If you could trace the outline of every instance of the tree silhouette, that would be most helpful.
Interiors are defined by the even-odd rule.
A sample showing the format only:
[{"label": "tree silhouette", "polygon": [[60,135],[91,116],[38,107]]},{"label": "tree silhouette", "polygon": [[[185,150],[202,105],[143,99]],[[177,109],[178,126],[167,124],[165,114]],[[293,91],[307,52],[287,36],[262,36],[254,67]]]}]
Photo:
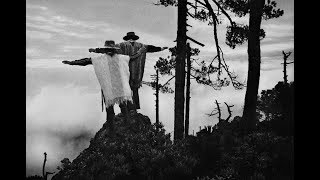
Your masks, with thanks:
[{"label": "tree silhouette", "polygon": [[26,177],[27,180],[46,180],[48,179],[48,175],[54,174],[56,172],[47,172],[45,171],[45,167],[47,159],[47,154],[48,153],[44,152],[44,159],[42,169],[42,176],[37,175],[31,176]]},{"label": "tree silhouette", "polygon": [[152,80],[154,80],[150,82],[142,81],[142,84],[144,84],[151,87],[156,91],[154,95],[156,96],[156,101],[155,99],[156,105],[156,124],[159,125],[159,91],[161,91],[163,93],[171,93],[175,92],[168,86],[170,85],[169,82],[171,79],[170,79],[165,83],[162,85],[163,84],[159,84],[159,68],[158,70],[155,66],[156,74],[152,74],[151,77]]},{"label": "tree silhouette", "polygon": [[277,4],[275,1],[267,0],[249,0],[218,0],[224,9],[229,10],[239,17],[242,17],[249,14],[249,26],[241,24],[236,24],[232,26],[228,26],[227,32],[226,43],[231,47],[235,49],[236,45],[242,44],[246,41],[248,41],[248,61],[249,63],[248,74],[244,108],[241,124],[244,133],[252,132],[255,127],[257,121],[256,112],[256,108],[258,91],[260,74],[261,57],[260,46],[260,40],[266,36],[264,30],[260,29],[262,19],[266,20],[279,17],[283,15],[283,10],[275,9]]},{"label": "tree silhouette", "polygon": [[229,115],[228,116],[226,119],[227,123],[232,116],[231,106],[232,107],[234,107],[234,105],[229,105],[225,102],[224,102],[227,107]]},{"label": "tree silhouette", "polygon": [[[186,105],[185,120],[184,133],[186,137],[188,135],[189,127],[189,112],[190,94],[190,90],[191,80],[193,80],[199,84],[205,85],[211,87],[215,90],[221,90],[222,87],[229,86],[231,81],[236,89],[242,89],[243,83],[239,82],[234,72],[226,71],[231,75],[228,77],[232,77],[232,81],[227,78],[220,78],[220,75],[218,75],[218,67],[214,66],[213,62],[216,58],[209,63],[207,63],[204,61],[198,62],[201,60],[197,57],[201,51],[197,48],[191,48],[190,46],[190,51],[187,55],[187,61],[186,70],[187,68],[186,77]],[[158,60],[155,65],[155,68],[159,70],[160,75],[165,76],[170,76],[169,83],[174,77],[175,79],[174,69],[176,62],[176,47],[172,47],[174,48],[169,48],[171,55],[165,58],[160,56]]]},{"label": "tree silhouette", "polygon": [[[223,68],[228,72],[227,67],[223,66],[223,53],[218,43],[217,30],[217,25],[220,23],[217,17],[221,14],[226,16],[230,23],[227,27],[226,42],[231,48],[235,48],[238,45],[248,41],[248,53],[249,65],[244,109],[242,121],[241,125],[245,133],[251,132],[255,127],[255,122],[257,121],[256,114],[256,106],[259,82],[260,74],[261,55],[260,54],[260,40],[266,36],[264,30],[260,29],[262,17],[265,20],[279,17],[283,14],[283,10],[275,9],[277,4],[275,1],[267,0],[267,4],[265,0],[250,0],[252,1],[244,0],[212,0],[212,3],[217,7],[217,11],[214,10],[208,0],[195,0],[194,3],[186,3],[192,8],[196,10],[194,14],[187,12],[188,16],[203,21],[209,21],[209,25],[213,25],[214,33],[214,38],[217,51],[218,66],[218,75],[220,75]],[[237,24],[231,19],[226,10],[230,11],[240,18],[248,14],[249,14],[249,25]],[[165,6],[172,5],[177,5],[177,1],[173,0],[161,0],[157,3]],[[236,83],[232,85],[238,85]]]},{"label": "tree silhouette", "polygon": [[257,107],[257,111],[265,117],[263,118],[264,122],[261,124],[267,125],[269,129],[275,132],[279,135],[285,135],[283,136],[293,135],[293,124],[294,118],[293,114],[294,110],[294,82],[287,84],[283,82],[279,82],[274,88],[262,91],[260,96],[258,96]]},{"label": "tree silhouette", "polygon": [[280,63],[283,64],[284,81],[285,84],[288,84],[287,76],[287,72],[286,68],[288,64],[291,64],[295,62],[287,62],[288,57],[290,56],[292,52],[284,53],[286,52],[282,51],[283,55],[284,63]]},{"label": "tree silhouette", "polygon": [[189,122],[190,104],[190,88],[191,84],[190,80],[191,76],[191,50],[190,43],[187,43],[187,65],[186,80],[187,78],[186,87],[186,106],[185,123],[185,137],[188,136],[189,132]]},{"label": "tree silhouette", "polygon": [[[228,117],[226,119],[222,119],[221,116],[222,112],[221,114],[221,109],[217,100],[215,100],[215,103],[217,107],[213,110],[212,110],[210,114],[206,114],[209,116],[217,115],[218,113],[218,118],[219,122],[224,121],[228,122],[229,120],[232,116],[231,106],[232,107],[234,107],[234,105],[229,105],[225,102],[224,102],[227,107],[228,113]],[[215,111],[217,112],[214,112]]]},{"label": "tree silhouette", "polygon": [[[208,22],[208,25],[213,26],[214,34],[213,32],[217,54],[211,61],[218,60],[217,72],[220,78],[221,73],[225,70],[230,79],[233,86],[237,89],[242,89],[244,86],[244,84],[239,82],[236,80],[237,76],[233,73],[230,72],[229,68],[225,62],[223,55],[223,51],[219,45],[217,33],[217,26],[222,23],[218,18],[218,16],[222,15],[226,16],[230,23],[229,29],[233,29],[231,30],[237,29],[237,24],[235,23],[224,9],[223,2],[212,0],[217,10],[213,10],[212,4],[207,0],[195,0],[192,2],[186,2],[189,7],[187,12],[187,16],[200,21],[204,22]],[[155,5],[172,6],[177,6],[179,1],[175,0],[159,0]],[[187,35],[187,39],[200,45],[204,45],[199,42],[188,36]],[[185,23],[189,27],[193,27],[186,23]],[[194,9],[194,13],[190,12]],[[234,41],[234,39],[232,39],[230,43]],[[228,44],[228,40],[226,43]],[[212,61],[210,64],[212,65]]]},{"label": "tree silhouette", "polygon": [[[215,100],[215,101],[217,107],[209,114],[206,115],[211,116],[218,114],[218,119],[220,123],[221,120],[221,110],[219,104],[221,104],[217,102],[219,101]],[[216,110],[218,111],[216,113],[212,113]]]},{"label": "tree silhouette", "polygon": [[[267,4],[264,0],[210,0],[195,0],[192,2],[172,0],[159,0],[155,5],[174,6],[178,6],[178,25],[177,44],[180,44],[178,50],[179,54],[185,56],[186,39],[190,39],[186,34],[186,27],[191,26],[186,23],[186,17],[188,16],[201,21],[208,22],[208,24],[213,26],[213,32],[217,55],[214,59],[217,58],[218,64],[217,74],[221,75],[223,69],[230,72],[224,63],[223,53],[218,43],[217,26],[221,23],[218,18],[218,16],[223,15],[229,20],[230,24],[227,28],[226,44],[233,48],[237,45],[242,44],[248,40],[249,67],[248,74],[246,95],[243,116],[243,124],[244,130],[249,132],[253,130],[256,120],[255,113],[260,73],[260,64],[261,60],[260,53],[260,39],[264,38],[265,34],[264,30],[260,29],[262,18],[266,20],[279,17],[283,14],[283,10],[275,9],[276,5],[276,1],[267,0]],[[176,107],[178,105],[183,105],[184,100],[182,92],[184,83],[183,80],[184,74],[182,69],[184,62],[182,56],[176,56],[179,60],[176,67],[177,68],[178,82],[176,78],[176,89],[177,87],[175,103],[175,107],[180,111],[175,112],[175,121],[179,127],[177,133],[181,133],[183,121],[182,111],[183,107],[180,108]],[[242,17],[249,13],[249,25],[239,24],[234,23],[226,10],[232,11],[237,16]],[[236,87],[243,87],[243,84],[235,81],[235,77],[230,73],[228,73],[232,83]],[[194,9],[194,14],[187,10]],[[217,9],[218,10],[214,10],[212,3]],[[191,8],[187,9],[187,4]]]},{"label": "tree silhouette", "polygon": [[178,19],[177,42],[177,54],[175,70],[176,71],[175,84],[175,103],[174,107],[175,111],[174,116],[174,139],[175,141],[180,140],[183,138],[184,128],[184,104],[185,96],[184,98],[185,78],[185,69],[186,47],[187,35],[186,37],[187,27],[187,1],[183,0],[178,0]]},{"label": "tree silhouette", "polygon": [[50,175],[55,173],[53,172],[46,172],[45,170],[45,166],[47,159],[47,154],[48,153],[44,152],[44,158],[43,167],[42,171],[43,177],[44,180],[47,180],[49,174]]}]

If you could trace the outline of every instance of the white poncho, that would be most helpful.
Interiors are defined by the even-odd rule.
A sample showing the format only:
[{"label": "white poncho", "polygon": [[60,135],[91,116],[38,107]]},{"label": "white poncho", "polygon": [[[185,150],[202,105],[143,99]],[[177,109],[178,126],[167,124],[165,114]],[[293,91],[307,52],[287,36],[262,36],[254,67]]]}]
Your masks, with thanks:
[{"label": "white poncho", "polygon": [[132,101],[132,94],[129,83],[129,76],[130,78],[129,68],[128,64],[129,64],[130,57],[128,56],[116,54],[112,56],[105,54],[104,55],[97,57],[92,58],[92,63],[94,67],[95,73],[102,89],[105,100],[106,108],[117,103],[119,104],[127,100]]}]

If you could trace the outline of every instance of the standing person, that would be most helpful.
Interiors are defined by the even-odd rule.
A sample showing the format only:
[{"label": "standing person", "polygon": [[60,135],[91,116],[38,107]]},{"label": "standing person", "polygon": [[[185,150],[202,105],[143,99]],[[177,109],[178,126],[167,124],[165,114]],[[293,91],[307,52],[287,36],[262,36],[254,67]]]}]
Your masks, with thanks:
[{"label": "standing person", "polygon": [[[158,52],[169,48],[167,47],[158,47],[151,45],[146,45],[136,41],[140,38],[133,32],[128,32],[122,39],[126,41],[120,43],[116,45],[120,48],[121,54],[132,56],[135,55],[135,57],[131,57],[129,62],[130,80],[129,84],[133,93],[133,104],[129,103],[128,104],[128,109],[133,111],[136,112],[136,109],[140,109],[140,105],[138,89],[140,88],[142,84],[142,80],[144,72],[145,63],[146,57],[146,53],[149,52]],[[136,52],[139,52],[139,55],[137,56]]]},{"label": "standing person", "polygon": [[108,124],[111,129],[113,129],[113,120],[115,115],[114,110],[114,104],[118,103],[121,109],[121,111],[125,116],[126,120],[128,120],[128,116],[127,103],[132,101],[132,94],[129,83],[129,79],[130,75],[129,68],[128,64],[129,64],[130,57],[126,55],[121,55],[117,52],[121,49],[115,46],[115,42],[111,40],[106,40],[104,49],[107,49],[103,55],[98,57],[92,58],[84,58],[79,60],[71,61],[61,61],[65,64],[85,66],[91,64],[93,64],[96,76],[100,84],[102,92],[103,97],[103,101],[106,105],[107,119]]}]

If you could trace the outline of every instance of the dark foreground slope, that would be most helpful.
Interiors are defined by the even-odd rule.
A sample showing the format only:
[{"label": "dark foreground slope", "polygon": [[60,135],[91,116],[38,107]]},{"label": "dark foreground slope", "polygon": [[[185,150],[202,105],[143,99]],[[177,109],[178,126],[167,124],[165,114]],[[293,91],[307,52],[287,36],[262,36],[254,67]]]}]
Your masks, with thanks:
[{"label": "dark foreground slope", "polygon": [[198,132],[196,136],[188,136],[182,141],[173,144],[170,139],[170,135],[166,134],[162,126],[158,126],[159,132],[155,125],[151,123],[149,118],[141,114],[132,114],[128,123],[124,122],[124,118],[121,114],[116,116],[114,132],[110,132],[106,122],[92,139],[88,148],[81,152],[79,156],[71,162],[67,159],[61,160],[62,164],[60,172],[55,175],[51,180],[91,180],[138,179],[163,180],[180,179],[189,180],[193,179],[202,180],[235,180],[239,179],[270,180],[292,180],[294,175],[293,170],[294,161],[293,154],[293,136],[278,136],[270,126],[265,125],[264,121],[258,123],[258,127],[256,131],[247,135],[241,135],[241,130],[239,121],[240,117],[236,117],[230,122],[223,120],[214,126],[205,128]]},{"label": "dark foreground slope", "polygon": [[89,147],[80,153],[80,155],[71,162],[67,159],[64,159],[60,172],[55,175],[51,180],[83,180],[116,179],[176,179],[178,178],[189,179],[192,172],[192,168],[196,165],[197,160],[190,155],[186,148],[178,143],[173,145],[170,139],[170,135],[164,133],[164,129],[160,126],[157,132],[155,125],[151,123],[149,118],[141,114],[131,114],[129,122],[124,122],[124,118],[121,113],[115,117],[115,125],[114,132],[111,132],[106,122],[91,141]]}]

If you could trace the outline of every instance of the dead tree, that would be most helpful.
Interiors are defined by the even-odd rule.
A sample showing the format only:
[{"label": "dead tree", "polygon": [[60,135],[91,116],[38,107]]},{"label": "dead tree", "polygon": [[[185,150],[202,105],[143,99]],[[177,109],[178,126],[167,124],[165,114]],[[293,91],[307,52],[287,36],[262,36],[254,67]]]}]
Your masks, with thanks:
[{"label": "dead tree", "polygon": [[[163,93],[173,93],[173,90],[168,86],[170,81],[174,78],[174,76],[171,78],[166,82],[163,85],[159,83],[159,69],[155,68],[156,70],[156,74],[154,74],[150,75],[150,76],[152,80],[151,82],[142,81],[142,84],[144,84],[153,88],[152,89],[156,90],[155,91],[154,95],[156,96],[156,101],[155,99],[156,105],[155,104],[156,109],[156,124],[159,125],[160,121],[159,118],[159,91],[161,91]],[[157,125],[157,131],[159,128],[159,126],[158,127]]]},{"label": "dead tree", "polygon": [[[210,116],[217,115],[218,113],[218,117],[220,123],[223,119],[221,119],[221,110],[219,104],[217,100],[215,100],[215,103],[217,107],[209,114],[206,115]],[[226,104],[228,111],[229,115],[228,116],[225,120],[227,123],[232,116],[231,106],[232,107],[234,107],[234,105],[228,105],[225,101],[224,103]],[[216,112],[214,114],[214,111],[218,111]]]},{"label": "dead tree", "polygon": [[44,152],[44,159],[42,172],[43,176],[44,179],[45,177],[45,166],[47,159],[47,154],[48,153]]},{"label": "dead tree", "polygon": [[[159,125],[159,73],[157,69],[156,71],[156,95],[155,93],[156,99],[156,124]],[[157,129],[158,131],[158,127],[157,125]]]},{"label": "dead tree", "polygon": [[[155,99],[156,105],[155,104],[156,108],[156,124],[158,125],[159,123],[159,88],[160,90],[159,81],[159,72],[157,68],[156,70],[156,74],[152,75],[151,76],[152,79],[155,84],[154,83],[155,88],[155,92],[156,91],[154,95],[156,96],[156,101]],[[158,126],[157,127],[158,130]]]},{"label": "dead tree", "polygon": [[[209,114],[206,115],[211,116],[218,114],[218,119],[220,123],[221,121],[221,110],[219,104],[221,104],[217,102],[219,101],[215,100],[216,105],[217,107]],[[216,111],[218,112],[214,113],[212,112],[216,110]]]},{"label": "dead tree", "polygon": [[44,180],[47,180],[48,175],[53,174],[55,173],[53,172],[45,172],[45,166],[47,159],[47,154],[48,153],[44,152],[44,158],[43,167],[42,171],[43,177]]},{"label": "dead tree", "polygon": [[284,53],[286,52],[282,51],[283,55],[283,57],[284,63],[280,63],[284,65],[283,67],[284,79],[284,83],[287,84],[288,84],[287,75],[287,71],[286,66],[289,64],[295,63],[293,62],[287,62],[288,57],[290,56],[292,52]]},{"label": "dead tree", "polygon": [[219,101],[215,100],[217,106],[218,114],[218,119],[220,123],[221,119],[221,110],[219,104],[221,104],[217,102]]},{"label": "dead tree", "polygon": [[226,104],[228,111],[229,114],[227,118],[226,119],[227,123],[228,122],[232,115],[232,112],[230,108],[233,107],[234,107],[234,105],[230,105],[230,107],[225,101],[224,103]]}]

